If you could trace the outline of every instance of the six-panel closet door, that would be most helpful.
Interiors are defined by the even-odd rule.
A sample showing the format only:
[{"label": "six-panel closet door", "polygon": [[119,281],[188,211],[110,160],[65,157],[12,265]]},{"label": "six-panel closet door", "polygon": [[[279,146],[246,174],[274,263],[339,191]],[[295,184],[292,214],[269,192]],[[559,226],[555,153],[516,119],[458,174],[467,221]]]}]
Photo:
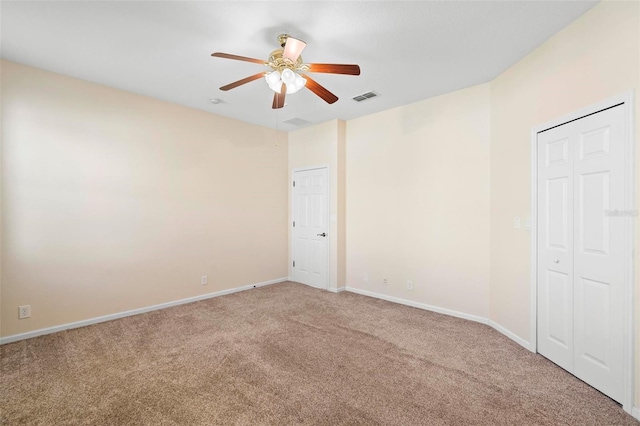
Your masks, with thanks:
[{"label": "six-panel closet door", "polygon": [[624,109],[619,105],[539,133],[537,141],[538,158],[537,297],[538,314],[537,345],[539,353],[617,401],[623,401],[623,338],[624,222],[614,215],[624,207]]},{"label": "six-panel closet door", "polygon": [[329,184],[328,179],[328,171],[326,167],[316,169],[298,170],[293,173],[294,178],[292,199],[293,209],[293,222],[292,277],[294,281],[324,289],[328,288],[328,266],[327,262],[328,232],[328,208],[327,210]]}]

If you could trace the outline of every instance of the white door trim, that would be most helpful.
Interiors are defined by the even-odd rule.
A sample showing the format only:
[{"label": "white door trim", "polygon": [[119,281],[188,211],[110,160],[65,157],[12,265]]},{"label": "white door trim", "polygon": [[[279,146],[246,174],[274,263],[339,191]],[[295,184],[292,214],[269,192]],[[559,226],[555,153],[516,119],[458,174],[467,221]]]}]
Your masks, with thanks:
[{"label": "white door trim", "polygon": [[[532,128],[531,133],[531,251],[530,306],[530,351],[537,352],[537,212],[538,203],[537,196],[538,191],[537,182],[537,136],[540,132],[606,109],[623,104],[625,119],[624,145],[625,159],[625,195],[624,208],[628,213],[635,210],[635,179],[634,104],[635,98],[633,89],[622,94],[574,112],[552,121]],[[624,217],[625,225],[625,265],[624,292],[625,296],[624,317],[624,358],[623,362],[624,378],[624,389],[623,408],[628,413],[632,413],[634,398],[634,265],[634,218],[630,215]]]},{"label": "white door trim", "polygon": [[289,267],[291,272],[290,276],[293,277],[292,263],[294,254],[294,239],[293,220],[295,209],[295,198],[293,195],[293,183],[296,172],[316,170],[319,169],[327,169],[327,188],[326,219],[327,227],[326,260],[326,268],[325,285],[324,289],[329,290],[330,276],[330,249],[333,236],[331,235],[330,228],[330,221],[331,189],[331,170],[329,164],[320,164],[320,165],[291,169],[290,193],[291,205],[291,219],[289,224],[290,234],[290,239],[289,243],[291,248],[290,252],[292,257],[289,260]]}]

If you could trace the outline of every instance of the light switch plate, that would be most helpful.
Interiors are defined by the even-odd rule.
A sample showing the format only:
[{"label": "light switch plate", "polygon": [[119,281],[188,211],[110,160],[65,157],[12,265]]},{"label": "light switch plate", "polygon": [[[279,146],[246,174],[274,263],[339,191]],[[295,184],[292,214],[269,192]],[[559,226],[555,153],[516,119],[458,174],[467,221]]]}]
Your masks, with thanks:
[{"label": "light switch plate", "polygon": [[521,229],[521,221],[520,217],[514,217],[514,229]]}]

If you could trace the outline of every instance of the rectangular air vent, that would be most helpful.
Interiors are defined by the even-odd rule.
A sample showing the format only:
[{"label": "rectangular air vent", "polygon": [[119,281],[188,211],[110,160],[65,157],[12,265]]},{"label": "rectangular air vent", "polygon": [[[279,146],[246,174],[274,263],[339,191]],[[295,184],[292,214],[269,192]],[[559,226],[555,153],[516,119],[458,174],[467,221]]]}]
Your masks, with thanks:
[{"label": "rectangular air vent", "polygon": [[293,118],[282,122],[288,124],[295,126],[300,126],[310,124],[312,123],[308,121],[300,118]]},{"label": "rectangular air vent", "polygon": [[379,96],[378,94],[372,91],[353,97],[353,101],[354,100],[358,102],[361,102],[368,99]]}]

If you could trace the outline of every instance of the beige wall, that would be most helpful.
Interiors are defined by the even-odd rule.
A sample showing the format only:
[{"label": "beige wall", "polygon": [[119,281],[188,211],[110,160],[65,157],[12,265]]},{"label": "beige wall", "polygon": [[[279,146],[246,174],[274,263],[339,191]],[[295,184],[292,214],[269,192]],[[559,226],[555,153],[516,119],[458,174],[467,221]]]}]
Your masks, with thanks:
[{"label": "beige wall", "polygon": [[342,289],[346,287],[346,273],[347,269],[346,256],[346,166],[346,145],[347,141],[346,136],[346,121],[338,120],[336,145],[334,150],[335,154],[337,189],[336,193],[337,201],[337,207],[336,211],[337,215],[337,221],[336,254],[338,261],[336,276],[337,283],[336,284],[338,289]]},{"label": "beige wall", "polygon": [[[345,122],[341,120],[332,120],[327,122],[295,131],[290,132],[288,136],[289,150],[289,181],[293,181],[293,170],[318,166],[327,166],[329,174],[329,212],[330,216],[329,231],[329,286],[333,291],[345,286],[346,265],[345,240],[345,169],[346,129]],[[289,276],[292,277],[292,256],[291,247],[289,247]],[[291,185],[289,185],[289,224],[291,221]],[[289,238],[291,238],[291,227],[289,227]]]},{"label": "beige wall", "polygon": [[[530,233],[513,229],[513,216],[530,216],[530,132],[533,127],[632,89],[636,89],[636,129],[640,129],[639,103],[640,73],[640,2],[602,2],[576,21],[561,31],[524,59],[509,69],[491,83],[491,300],[490,319],[527,340],[533,339],[529,332],[530,282]],[[636,136],[636,173],[638,180],[636,193],[640,195],[640,150]],[[636,256],[636,294],[640,294],[640,275]],[[636,402],[640,402],[640,374],[636,379]],[[636,373],[640,373],[640,346],[637,351]],[[640,247],[640,227],[636,228],[636,247]],[[636,301],[636,311],[640,313],[640,303]]]},{"label": "beige wall", "polygon": [[513,216],[530,216],[531,154],[530,132],[533,127],[626,91],[640,88],[640,69],[638,65],[640,51],[639,2],[603,2],[553,37],[531,54],[497,78],[491,84],[491,319],[527,340],[533,338],[529,335],[530,233],[513,228]]},{"label": "beige wall", "polygon": [[[489,144],[490,96],[488,83],[350,121],[347,130],[347,286],[486,318],[489,311]],[[413,280],[414,291],[406,290],[406,280]],[[389,284],[382,284],[385,277]],[[369,281],[363,281],[366,273]]]},{"label": "beige wall", "polygon": [[[287,276],[287,134],[6,61],[2,61],[2,214],[2,336],[6,336]],[[30,303],[33,317],[24,321],[17,318],[17,306]],[[208,275],[209,285],[200,286],[200,275]]]}]

